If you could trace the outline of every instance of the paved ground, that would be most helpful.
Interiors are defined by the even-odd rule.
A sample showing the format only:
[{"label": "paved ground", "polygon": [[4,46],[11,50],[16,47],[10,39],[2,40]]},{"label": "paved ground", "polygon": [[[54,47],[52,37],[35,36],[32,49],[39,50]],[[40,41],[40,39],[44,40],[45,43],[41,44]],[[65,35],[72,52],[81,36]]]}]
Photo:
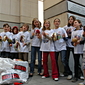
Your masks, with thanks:
[{"label": "paved ground", "polygon": [[66,77],[61,77],[60,76],[59,81],[56,81],[52,80],[52,78],[51,77],[44,79],[41,78],[41,76],[38,76],[36,71],[34,75],[31,79],[30,77],[29,80],[24,84],[22,85],[78,85],[78,83],[83,82],[83,81],[79,79],[76,83],[72,83],[71,80],[66,80]]},{"label": "paved ground", "polygon": [[59,81],[55,81],[50,78],[52,77],[44,79],[43,78],[42,80],[40,76],[36,75],[33,76],[33,77],[28,80],[26,84],[22,84],[25,85],[79,85],[77,84],[83,81],[81,80],[77,81],[79,82],[73,83],[72,84],[71,80],[69,81],[65,79],[67,78],[63,77],[60,77]]}]

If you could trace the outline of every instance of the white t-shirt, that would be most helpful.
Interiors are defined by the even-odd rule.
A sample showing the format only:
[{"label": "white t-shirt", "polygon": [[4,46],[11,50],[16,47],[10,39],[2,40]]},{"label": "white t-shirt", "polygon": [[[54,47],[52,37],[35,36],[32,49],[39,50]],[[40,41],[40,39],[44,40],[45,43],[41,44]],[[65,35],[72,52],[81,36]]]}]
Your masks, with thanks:
[{"label": "white t-shirt", "polygon": [[[41,39],[38,38],[36,34],[35,34],[32,39],[31,42],[31,46],[38,47],[40,47],[41,43]],[[35,28],[31,30],[31,35],[32,37],[32,33],[35,32],[37,31],[35,30],[40,30],[41,33],[41,28],[39,29],[40,28]]]},{"label": "white t-shirt", "polygon": [[[8,41],[6,40],[7,41],[2,41],[1,44],[1,51],[11,52],[10,51],[10,47]],[[12,34],[9,32],[1,32],[0,34],[3,40],[4,36],[6,36],[10,39],[12,40]]]},{"label": "white t-shirt", "polygon": [[[52,40],[50,40],[44,36],[42,34],[42,41],[40,49],[42,51],[50,52],[55,51],[54,46],[54,44]],[[52,37],[54,31],[52,30],[46,30],[43,32],[47,33],[48,38],[49,37]]]},{"label": "white t-shirt", "polygon": [[82,36],[82,38],[84,41],[83,53],[84,51],[85,53],[85,37]]},{"label": "white t-shirt", "polygon": [[[23,32],[18,34],[19,38],[21,38],[19,37],[23,36],[23,40],[25,44],[26,43],[28,44],[26,45],[24,47],[22,42],[18,42],[20,43],[20,47],[19,50],[20,48],[19,52],[20,52],[28,53],[29,52],[29,48],[30,44],[29,46],[30,40],[30,33],[27,31]],[[21,39],[19,39],[19,40],[20,40]]]},{"label": "white t-shirt", "polygon": [[66,50],[66,42],[63,38],[63,36],[64,34],[66,38],[67,36],[67,34],[65,30],[63,30],[65,29],[60,27],[57,29],[53,29],[55,34],[56,33],[60,36],[58,37],[62,37],[58,40],[57,39],[54,43],[56,53],[57,52],[64,50]]},{"label": "white t-shirt", "polygon": [[[10,52],[13,53],[17,53],[19,51],[15,50],[15,43],[12,43],[12,47],[11,48],[10,46],[11,50]],[[15,39],[15,42],[18,41],[18,34],[12,34],[12,40]]]},{"label": "white t-shirt", "polygon": [[[71,34],[73,32],[71,31],[75,31],[73,30],[77,29],[72,26],[68,27],[67,25],[63,27],[65,28],[63,29],[67,30],[65,31],[70,30]],[[67,47],[73,47],[71,48],[75,47],[71,44],[71,38],[68,38],[68,40],[66,42]],[[67,32],[67,34],[68,34],[68,33]]]},{"label": "white t-shirt", "polygon": [[[74,54],[83,54],[83,49],[84,45],[80,44],[82,45],[79,44],[75,46],[74,47]],[[83,30],[77,30],[73,31],[71,36],[71,40],[76,37],[81,38],[82,38]]]}]

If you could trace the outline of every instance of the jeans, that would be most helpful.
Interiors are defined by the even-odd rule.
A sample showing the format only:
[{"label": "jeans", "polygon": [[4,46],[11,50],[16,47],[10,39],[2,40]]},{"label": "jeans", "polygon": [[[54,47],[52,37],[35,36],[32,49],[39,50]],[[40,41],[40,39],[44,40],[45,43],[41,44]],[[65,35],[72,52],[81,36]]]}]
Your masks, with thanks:
[{"label": "jeans", "polygon": [[36,57],[36,52],[38,52],[38,73],[41,73],[42,67],[42,52],[40,51],[40,47],[37,47],[31,46],[31,58],[30,69],[30,73],[34,73],[34,68]]},{"label": "jeans", "polygon": [[72,72],[71,72],[66,59],[66,50],[63,50],[59,52],[56,52],[56,63],[58,63],[58,57],[60,52],[60,54],[61,60],[64,66],[64,71],[66,74],[67,75],[72,75]]}]

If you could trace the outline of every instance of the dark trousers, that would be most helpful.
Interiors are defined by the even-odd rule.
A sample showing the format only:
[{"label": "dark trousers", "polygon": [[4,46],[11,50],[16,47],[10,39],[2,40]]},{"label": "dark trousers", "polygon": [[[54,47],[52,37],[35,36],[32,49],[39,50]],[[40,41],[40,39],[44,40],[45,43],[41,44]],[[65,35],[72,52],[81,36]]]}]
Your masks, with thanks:
[{"label": "dark trousers", "polygon": [[[70,53],[72,50],[73,57],[74,59],[74,48],[70,47],[67,47],[66,56],[67,54],[66,59],[69,66],[69,61]],[[78,74],[79,78],[81,76],[83,76],[83,72],[82,72],[80,63],[79,61],[78,68],[78,72],[79,76]],[[72,73],[71,69],[70,72]],[[83,58],[83,55],[82,56]]]},{"label": "dark trousers", "polygon": [[67,47],[66,55],[66,59],[69,64],[69,61],[70,53],[72,50],[73,57],[74,55],[74,48],[70,47]]},{"label": "dark trousers", "polygon": [[6,58],[10,58],[10,52],[8,52],[2,51],[1,53],[1,57]]},{"label": "dark trousers", "polygon": [[13,59],[19,59],[19,58],[18,55],[19,57],[18,53],[10,53],[10,58]]},{"label": "dark trousers", "polygon": [[41,73],[42,71],[42,52],[40,51],[40,47],[37,47],[31,46],[31,58],[30,69],[30,73],[34,73],[34,68],[36,57],[36,51],[38,54],[38,73]]},{"label": "dark trousers", "polygon": [[[66,72],[66,75],[71,75],[72,74],[68,65],[66,58],[66,50],[61,50],[63,51],[57,52],[56,53],[56,64],[58,61],[59,52],[60,53],[61,60],[63,64],[64,68],[64,72]],[[57,65],[58,65],[58,64],[57,63]]]},{"label": "dark trousers", "polygon": [[78,78],[79,76],[79,72],[78,74],[79,68],[79,64],[80,54],[74,54],[74,70],[75,76],[74,77]]}]

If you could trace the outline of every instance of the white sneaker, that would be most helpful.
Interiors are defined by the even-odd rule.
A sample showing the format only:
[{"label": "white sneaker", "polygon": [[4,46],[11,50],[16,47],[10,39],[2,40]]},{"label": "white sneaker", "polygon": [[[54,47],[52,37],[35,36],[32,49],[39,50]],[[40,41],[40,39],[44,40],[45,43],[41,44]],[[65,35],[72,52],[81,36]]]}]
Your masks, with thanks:
[{"label": "white sneaker", "polygon": [[68,75],[67,80],[71,80],[72,79],[72,75]]},{"label": "white sneaker", "polygon": [[82,76],[79,78],[82,80],[84,80],[84,77]]},{"label": "white sneaker", "polygon": [[43,79],[47,77],[43,76],[42,76]]},{"label": "white sneaker", "polygon": [[85,82],[81,82],[83,83],[79,83],[78,85],[85,85]]},{"label": "white sneaker", "polygon": [[62,73],[60,73],[60,77],[64,77],[64,74]]},{"label": "white sneaker", "polygon": [[58,81],[58,78],[54,78],[55,81]]}]

